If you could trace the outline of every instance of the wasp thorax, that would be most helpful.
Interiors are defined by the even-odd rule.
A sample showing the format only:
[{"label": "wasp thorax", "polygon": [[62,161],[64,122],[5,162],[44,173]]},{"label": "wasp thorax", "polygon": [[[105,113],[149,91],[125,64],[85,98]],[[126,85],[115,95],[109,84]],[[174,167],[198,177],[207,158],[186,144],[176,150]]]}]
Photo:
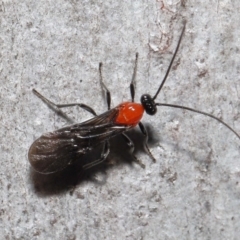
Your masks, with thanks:
[{"label": "wasp thorax", "polygon": [[144,94],[143,96],[142,94],[141,101],[141,102],[147,114],[152,115],[153,115],[157,112],[157,108],[155,103],[151,96],[148,94]]}]

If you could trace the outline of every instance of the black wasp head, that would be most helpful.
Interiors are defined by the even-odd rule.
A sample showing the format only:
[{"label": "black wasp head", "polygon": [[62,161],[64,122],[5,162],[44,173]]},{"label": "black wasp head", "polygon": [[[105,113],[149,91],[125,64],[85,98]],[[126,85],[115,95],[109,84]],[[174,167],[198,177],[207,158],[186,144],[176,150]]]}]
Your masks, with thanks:
[{"label": "black wasp head", "polygon": [[141,103],[143,106],[147,114],[152,115],[153,115],[157,112],[157,108],[153,98],[148,94],[145,94],[141,96]]}]

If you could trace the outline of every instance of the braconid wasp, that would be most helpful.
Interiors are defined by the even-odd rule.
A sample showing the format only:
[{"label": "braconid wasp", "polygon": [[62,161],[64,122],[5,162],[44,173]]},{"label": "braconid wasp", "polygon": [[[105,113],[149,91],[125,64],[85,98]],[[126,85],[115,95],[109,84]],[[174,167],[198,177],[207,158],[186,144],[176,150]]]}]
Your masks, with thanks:
[{"label": "braconid wasp", "polygon": [[[88,169],[105,161],[110,151],[110,147],[109,140],[117,135],[121,134],[127,143],[133,154],[134,145],[130,138],[126,135],[127,131],[139,125],[141,131],[146,139],[145,144],[146,150],[150,157],[155,161],[154,157],[151,153],[147,144],[148,134],[144,126],[140,121],[143,115],[144,111],[150,115],[155,115],[157,111],[157,106],[164,106],[183,109],[211,117],[224,125],[229,129],[240,139],[240,135],[227,124],[211,114],[207,113],[187,107],[173,104],[161,103],[154,102],[159,94],[167,78],[179,48],[185,29],[186,22],[185,22],[174,53],[164,78],[155,94],[152,98],[148,93],[141,96],[141,103],[134,103],[135,89],[135,81],[137,69],[138,57],[138,52],[136,56],[132,80],[130,84],[131,102],[124,102],[111,109],[111,97],[110,92],[104,84],[102,76],[102,63],[99,64],[100,83],[102,88],[106,93],[106,98],[108,107],[108,111],[99,115],[90,107],[82,103],[62,104],[55,104],[44,97],[33,88],[33,92],[52,109],[61,115],[66,116],[60,109],[67,107],[78,106],[95,116],[91,119],[81,123],[68,126],[52,132],[43,134],[41,137],[34,141],[29,150],[28,157],[33,168],[38,172],[44,174],[48,174],[60,171],[77,161],[81,161],[81,157],[87,153],[91,152],[95,147],[101,144],[103,145],[101,155],[98,159],[84,165],[82,169]],[[144,165],[132,154],[134,160],[144,167]]]}]

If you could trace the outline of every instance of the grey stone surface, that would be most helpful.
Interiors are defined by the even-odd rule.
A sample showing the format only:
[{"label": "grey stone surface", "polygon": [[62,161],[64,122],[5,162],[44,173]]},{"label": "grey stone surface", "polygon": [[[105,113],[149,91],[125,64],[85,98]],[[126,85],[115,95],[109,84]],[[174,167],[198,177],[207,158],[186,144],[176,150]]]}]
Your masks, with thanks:
[{"label": "grey stone surface", "polygon": [[[154,94],[165,73],[180,34],[183,19],[187,20],[186,31],[174,65],[162,93],[158,97],[158,101],[183,105],[211,113],[225,121],[240,134],[240,104],[239,100],[240,82],[240,58],[239,54],[240,38],[240,21],[239,16],[240,2],[236,0],[206,1],[60,1],[0,1],[0,75],[1,79],[0,92],[1,121],[0,128],[1,143],[0,148],[1,157],[0,174],[1,197],[0,212],[0,229],[1,239],[177,239],[239,239],[240,229],[240,140],[230,131],[216,121],[200,115],[170,108],[161,108],[155,117],[144,116],[143,122],[151,125],[155,132],[154,137],[159,139],[150,148],[157,161],[153,164],[149,157],[141,151],[137,151],[137,155],[147,167],[143,170],[136,163],[128,164],[122,156],[111,154],[112,166],[96,172],[92,178],[77,184],[74,193],[63,184],[68,181],[68,177],[59,177],[49,180],[48,176],[38,175],[31,171],[27,156],[28,149],[32,142],[43,133],[65,126],[66,122],[60,118],[38,99],[32,92],[33,87],[53,101],[61,103],[82,102],[94,107],[99,114],[107,109],[99,87],[98,65],[100,61],[104,63],[103,70],[104,81],[112,92],[112,107],[130,98],[128,86],[132,76],[135,52],[139,52],[136,100],[145,92]],[[77,123],[91,117],[83,111],[74,108],[66,111]]]}]

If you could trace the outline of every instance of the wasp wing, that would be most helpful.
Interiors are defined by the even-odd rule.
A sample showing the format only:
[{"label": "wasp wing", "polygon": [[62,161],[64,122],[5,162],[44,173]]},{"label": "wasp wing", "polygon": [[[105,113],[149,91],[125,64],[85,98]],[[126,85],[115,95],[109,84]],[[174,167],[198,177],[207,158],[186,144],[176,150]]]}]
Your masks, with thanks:
[{"label": "wasp wing", "polygon": [[115,136],[127,130],[133,126],[116,125],[115,120],[118,114],[119,110],[118,108],[114,108],[106,112],[89,120],[79,124],[75,124],[49,133],[44,134],[39,138],[35,141],[34,141],[29,150],[28,157],[31,164],[34,169],[38,172],[46,174],[57,172],[65,168],[70,165],[77,160],[83,155],[90,151],[96,146],[102,143],[110,138]]}]

